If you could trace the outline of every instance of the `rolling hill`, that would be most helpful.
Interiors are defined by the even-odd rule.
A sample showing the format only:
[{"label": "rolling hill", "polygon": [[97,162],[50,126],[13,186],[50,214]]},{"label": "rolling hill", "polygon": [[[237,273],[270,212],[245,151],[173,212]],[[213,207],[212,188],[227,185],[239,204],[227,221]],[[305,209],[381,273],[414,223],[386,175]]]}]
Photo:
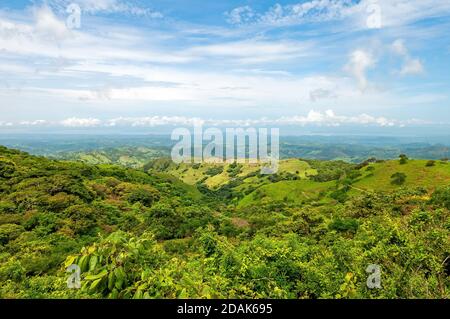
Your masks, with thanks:
[{"label": "rolling hill", "polygon": [[[93,165],[84,163],[54,160],[0,147],[0,298],[110,298],[114,299],[175,298],[450,298],[450,171],[448,163],[411,160],[402,165],[397,161],[370,161],[357,165],[337,161],[333,162],[292,159],[282,161],[278,175],[260,175],[257,166],[234,164],[176,165],[165,159],[154,160],[140,169],[108,164]],[[366,267],[371,264],[379,264],[383,271],[383,289],[369,290],[366,284]],[[67,267],[79,267],[81,288],[75,290],[68,287]],[[392,185],[391,175],[403,172],[406,176],[402,185]]]}]

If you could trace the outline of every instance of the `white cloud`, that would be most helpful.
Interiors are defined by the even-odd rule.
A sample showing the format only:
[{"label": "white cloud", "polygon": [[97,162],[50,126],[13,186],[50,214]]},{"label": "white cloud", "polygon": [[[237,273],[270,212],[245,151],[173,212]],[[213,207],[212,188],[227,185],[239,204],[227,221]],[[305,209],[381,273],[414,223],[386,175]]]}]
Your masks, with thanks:
[{"label": "white cloud", "polygon": [[415,59],[407,58],[400,72],[401,75],[414,75],[421,74],[424,72],[424,68],[420,60],[419,59]]},{"label": "white cloud", "polygon": [[70,32],[66,26],[65,22],[58,19],[50,8],[43,6],[43,7],[35,9],[36,29],[37,33],[42,36],[46,37],[53,40],[61,41],[69,36]]},{"label": "white cloud", "polygon": [[[64,31],[64,18],[46,8],[29,17],[22,11],[19,16],[0,11],[0,78],[6,78],[5,85],[0,84],[0,105],[5,114],[14,114],[8,120],[24,116],[33,105],[37,118],[41,112],[55,116],[54,108],[61,118],[76,116],[87,117],[102,113],[102,117],[132,114],[144,115],[154,111],[158,114],[167,109],[172,114],[194,115],[205,114],[240,114],[244,119],[249,114],[254,117],[265,115],[273,118],[282,114],[286,116],[306,112],[312,107],[323,111],[330,107],[337,112],[367,113],[385,111],[387,115],[394,108],[410,110],[407,106],[414,104],[428,105],[448,102],[448,98],[431,96],[427,100],[416,98],[424,91],[416,92],[408,88],[401,92],[396,90],[402,83],[392,84],[389,77],[377,86],[378,90],[369,90],[368,71],[381,56],[373,46],[352,52],[344,70],[353,76],[346,78],[341,69],[336,71],[332,65],[343,65],[341,51],[347,52],[350,41],[367,41],[365,34],[341,33],[337,36],[324,33],[320,28],[304,34],[285,32],[256,35],[243,29],[229,28],[228,33],[211,38],[211,33],[185,33],[177,28],[163,31],[114,23],[105,24],[109,19],[89,17],[90,28]],[[288,9],[284,6],[274,7],[269,17],[288,23],[302,20],[287,19],[288,14],[295,12],[306,21],[313,19],[327,19],[325,6],[328,1],[307,1]],[[404,64],[398,67],[397,74],[406,75],[424,72],[422,61],[410,56],[404,40],[393,44],[393,52],[402,58]],[[234,18],[244,24],[254,18],[246,8],[247,16],[238,9]],[[91,2],[91,10],[109,10],[110,1]],[[332,20],[343,16],[337,4],[328,17]],[[158,123],[161,119],[149,117],[139,123]],[[404,36],[401,31],[391,38],[392,34],[385,32],[389,40]],[[12,91],[11,87],[21,87],[21,92]],[[356,89],[352,79],[356,79],[360,90]],[[88,120],[85,125],[101,125]],[[324,118],[334,118],[325,113],[321,113]],[[315,39],[304,43],[298,39]],[[385,40],[383,33],[377,43]],[[380,33],[376,32],[374,43]],[[252,123],[249,119],[241,123]]]},{"label": "white cloud", "polygon": [[424,71],[424,67],[420,59],[415,58],[411,57],[410,53],[402,39],[396,39],[391,46],[393,52],[397,55],[403,58],[403,64],[399,73],[401,75],[413,75],[422,74]]},{"label": "white cloud", "polygon": [[[196,117],[169,116],[133,117],[122,117],[105,120],[93,118],[71,118],[56,122],[51,122],[42,120],[22,122],[18,125],[37,126],[47,125],[60,126],[75,128],[79,127],[83,128],[90,127],[146,127],[169,126],[191,126],[196,125],[211,126],[234,127],[265,126],[332,126],[349,125],[372,126],[386,127],[424,124],[424,122],[416,119],[411,119],[403,121],[381,117],[372,116],[365,113],[353,116],[338,115],[332,110],[327,110],[323,112],[310,110],[306,116],[299,115],[286,117],[282,117],[271,119],[267,118],[238,120],[233,119],[228,120],[203,119]],[[4,122],[0,122],[0,126],[5,125]],[[14,125],[9,122],[9,126]]]},{"label": "white cloud", "polygon": [[391,47],[394,53],[401,56],[406,56],[409,54],[407,49],[404,43],[404,40],[400,39],[396,39],[392,44]]},{"label": "white cloud", "polygon": [[366,90],[368,86],[368,82],[366,74],[366,70],[375,65],[375,61],[371,54],[362,50],[357,50],[352,52],[350,56],[350,60],[344,69],[349,73],[357,80],[359,87],[362,91]]},{"label": "white cloud", "polygon": [[352,4],[352,0],[314,0],[295,4],[285,5],[276,4],[267,11],[263,13],[255,13],[252,8],[248,6],[235,8],[226,14],[228,22],[232,24],[257,24],[269,26],[282,26],[299,24],[309,22],[327,21],[332,20],[339,19],[348,14],[347,10]]},{"label": "white cloud", "polygon": [[69,118],[64,120],[60,122],[60,124],[65,127],[94,127],[99,126],[103,123],[98,119],[92,118]]},{"label": "white cloud", "polygon": [[20,125],[27,126],[41,126],[45,125],[50,124],[48,121],[44,120],[36,120],[32,121],[23,121],[19,123]]},{"label": "white cloud", "polygon": [[258,63],[288,60],[311,55],[311,51],[312,44],[303,42],[293,41],[272,41],[250,40],[246,40],[242,41],[239,41],[193,47],[184,53],[190,56],[201,57],[201,56],[206,57],[210,56],[219,57],[232,58],[235,62],[239,62],[244,64],[251,63]]},{"label": "white cloud", "polygon": [[106,126],[121,126],[144,127],[150,127],[170,125],[181,125],[185,126],[200,125],[204,124],[206,122],[204,120],[197,118],[192,118],[176,116],[154,116],[152,117],[141,117],[137,118],[129,117],[122,117],[109,120],[104,122]]},{"label": "white cloud", "polygon": [[278,120],[277,119],[277,123],[285,125],[303,125],[301,126],[312,124],[328,126],[336,126],[348,124],[364,125],[389,126],[393,126],[401,124],[399,121],[383,118],[385,117],[374,117],[366,114],[362,114],[355,116],[340,116],[335,114],[333,110],[328,110],[324,112],[318,112],[311,110],[307,116],[284,117]]},{"label": "white cloud", "polygon": [[336,93],[330,90],[319,88],[309,92],[310,99],[313,103],[314,102],[325,99],[335,98],[337,97]]},{"label": "white cloud", "polygon": [[[226,13],[229,23],[238,25],[247,24],[276,27],[318,22],[346,20],[355,28],[364,29],[368,28],[367,22],[372,12],[367,8],[373,8],[374,4],[379,8],[381,20],[381,27],[403,26],[418,21],[429,18],[444,16],[450,12],[450,1],[432,0],[363,0],[357,2],[350,0],[311,0],[293,4],[283,5],[277,4],[265,12],[256,12],[250,7],[244,7],[237,8]],[[252,13],[251,17],[248,16],[248,11]]]},{"label": "white cloud", "polygon": [[238,7],[224,14],[227,16],[227,22],[231,24],[242,24],[251,22],[255,15],[255,14],[251,7],[249,6],[241,6],[243,7]]},{"label": "white cloud", "polygon": [[66,11],[67,8],[70,4],[75,3],[80,6],[83,13],[91,14],[104,13],[106,14],[117,13],[127,14],[139,16],[146,16],[152,18],[163,18],[163,13],[147,8],[142,7],[123,0],[53,0],[47,0],[47,3],[55,10],[62,13]]},{"label": "white cloud", "polygon": [[[444,0],[377,0],[381,9],[382,21],[382,27],[400,26],[410,24],[414,22],[430,18],[446,16],[450,13],[450,1]],[[372,0],[365,0],[360,3],[360,5],[366,5]]]},{"label": "white cloud", "polygon": [[[185,56],[169,51],[161,51],[155,48],[144,34],[135,29],[123,28],[111,25],[97,25],[95,31],[73,30],[68,29],[63,18],[58,17],[49,6],[33,7],[33,17],[22,17],[15,19],[10,18],[0,11],[0,52],[35,58],[46,58],[87,61],[87,60],[115,62],[119,60],[138,62],[173,63],[185,63],[191,61],[193,57]],[[145,42],[148,46],[141,46]]]}]

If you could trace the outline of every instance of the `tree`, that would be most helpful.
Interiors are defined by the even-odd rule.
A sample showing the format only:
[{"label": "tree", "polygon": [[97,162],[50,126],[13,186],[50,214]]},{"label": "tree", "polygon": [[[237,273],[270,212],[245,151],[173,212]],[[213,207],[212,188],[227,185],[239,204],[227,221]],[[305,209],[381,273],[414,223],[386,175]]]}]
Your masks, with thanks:
[{"label": "tree", "polygon": [[10,178],[15,171],[16,171],[16,167],[15,163],[7,159],[0,158],[0,178]]},{"label": "tree", "polygon": [[24,230],[25,229],[21,226],[13,224],[5,224],[0,226],[0,244],[3,245],[7,244],[8,242],[17,238]]},{"label": "tree", "polygon": [[395,185],[399,185],[399,186],[404,184],[405,182],[407,177],[406,174],[398,172],[391,176],[391,184]]},{"label": "tree", "polygon": [[151,205],[160,198],[159,192],[155,189],[147,186],[148,187],[141,187],[137,188],[130,193],[127,198],[127,200],[131,203],[135,204],[133,203],[139,202],[145,206],[149,207],[153,206]]},{"label": "tree", "polygon": [[426,167],[431,167],[435,166],[435,161],[433,160],[431,160],[426,163]]},{"label": "tree", "polygon": [[402,165],[407,164],[408,160],[408,159],[407,155],[403,154],[402,154],[399,156],[400,160],[400,164]]}]

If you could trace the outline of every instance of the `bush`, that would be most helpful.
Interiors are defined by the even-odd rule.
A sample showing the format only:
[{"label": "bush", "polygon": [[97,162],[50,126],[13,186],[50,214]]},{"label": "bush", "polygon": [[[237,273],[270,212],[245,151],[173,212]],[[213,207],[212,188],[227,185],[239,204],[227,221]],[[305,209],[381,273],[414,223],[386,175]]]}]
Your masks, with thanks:
[{"label": "bush", "polygon": [[14,162],[11,161],[6,159],[0,158],[0,178],[8,178],[12,177],[12,176],[16,170],[16,166]]},{"label": "bush", "polygon": [[343,189],[340,189],[335,191],[330,194],[330,197],[338,201],[339,202],[344,203],[348,198],[347,192]]},{"label": "bush", "polygon": [[140,187],[134,190],[128,195],[127,199],[130,203],[135,204],[133,203],[139,202],[143,205],[149,207],[151,207],[154,202],[160,199],[159,193],[156,189],[146,186],[148,187]]},{"label": "bush", "polygon": [[227,172],[231,178],[233,178],[240,174],[242,169],[242,165],[237,163],[238,162],[233,162],[229,167],[227,170]]},{"label": "bush", "polygon": [[12,214],[16,211],[16,207],[14,204],[14,203],[7,201],[0,201],[0,214]]},{"label": "bush", "polygon": [[66,218],[65,222],[67,225],[75,234],[80,235],[90,234],[94,230],[97,225],[97,221],[98,217],[95,210],[91,207],[86,205],[76,205],[70,207],[63,212]]},{"label": "bush", "polygon": [[403,185],[406,181],[407,175],[403,173],[397,172],[391,176],[391,184],[401,186],[399,185]]},{"label": "bush", "polygon": [[426,167],[431,167],[435,166],[435,161],[434,160],[430,160],[426,163]]},{"label": "bush", "polygon": [[22,226],[14,224],[5,224],[0,226],[0,244],[4,245],[8,243],[10,241],[15,239],[19,237],[22,232],[24,232],[24,228]]},{"label": "bush", "polygon": [[351,218],[346,218],[344,219],[337,219],[332,222],[329,226],[329,229],[334,230],[340,232],[347,232],[355,234],[359,228],[359,224],[358,220]]},{"label": "bush", "polygon": [[222,173],[224,169],[223,166],[214,166],[216,167],[211,167],[207,169],[205,173],[210,176],[212,177],[218,175]]},{"label": "bush", "polygon": [[434,204],[442,206],[448,208],[446,209],[450,209],[450,187],[445,187],[447,188],[442,188],[435,191],[432,196],[431,201]]},{"label": "bush", "polygon": [[402,165],[407,164],[408,160],[408,157],[404,154],[402,154],[399,156],[400,160],[400,164]]}]

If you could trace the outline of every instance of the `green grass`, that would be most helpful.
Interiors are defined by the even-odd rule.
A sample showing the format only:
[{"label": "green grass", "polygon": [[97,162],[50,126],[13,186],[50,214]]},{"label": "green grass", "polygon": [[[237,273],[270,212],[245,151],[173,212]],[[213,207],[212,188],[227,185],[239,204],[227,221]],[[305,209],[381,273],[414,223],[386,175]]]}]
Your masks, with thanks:
[{"label": "green grass", "polygon": [[296,203],[300,203],[306,200],[317,200],[321,191],[326,191],[331,187],[335,185],[334,181],[331,182],[321,183],[308,180],[297,180],[295,181],[283,181],[262,186],[250,194],[246,196],[239,202],[238,207],[242,207],[280,201]]},{"label": "green grass", "polygon": [[301,177],[302,178],[307,178],[307,176],[317,175],[317,170],[311,168],[309,164],[306,162],[302,161],[298,159],[288,159],[286,160],[281,160],[279,166],[279,171],[283,173],[283,172],[288,173],[295,174]]},{"label": "green grass", "polygon": [[[409,160],[407,164],[401,165],[398,160],[379,163],[371,164],[374,168],[373,172],[368,172],[366,168],[360,169],[364,176],[352,186],[365,190],[390,191],[402,187],[424,187],[431,190],[435,189],[436,187],[448,185],[450,184],[450,163],[445,163],[437,161],[434,167],[426,167],[427,160]],[[405,173],[407,177],[405,184],[401,186],[391,184],[391,176],[397,172]],[[358,192],[355,188],[351,193]]]},{"label": "green grass", "polygon": [[194,186],[183,183],[181,180],[174,176],[170,174],[164,173],[152,173],[155,175],[165,180],[170,181],[170,183],[185,191],[188,196],[195,200],[200,200],[203,196],[198,189]]},{"label": "green grass", "polygon": [[[192,164],[187,164],[171,165],[167,172],[177,177],[187,184],[194,185],[198,182],[203,180],[206,186],[211,189],[216,189],[230,182],[232,178],[227,171],[231,164],[221,164],[203,163],[197,168]],[[281,160],[279,164],[279,173],[288,173],[297,175],[304,179],[308,176],[316,175],[317,171],[311,168],[309,164],[298,159],[288,159],[286,160]],[[241,172],[236,177],[244,178],[250,174],[259,171],[260,169],[259,165],[251,164],[245,163],[247,164],[242,164]],[[244,189],[246,185],[259,186],[268,182],[266,177],[251,177],[244,179]],[[213,176],[206,175],[207,170],[215,166],[224,166],[223,173]]]}]

